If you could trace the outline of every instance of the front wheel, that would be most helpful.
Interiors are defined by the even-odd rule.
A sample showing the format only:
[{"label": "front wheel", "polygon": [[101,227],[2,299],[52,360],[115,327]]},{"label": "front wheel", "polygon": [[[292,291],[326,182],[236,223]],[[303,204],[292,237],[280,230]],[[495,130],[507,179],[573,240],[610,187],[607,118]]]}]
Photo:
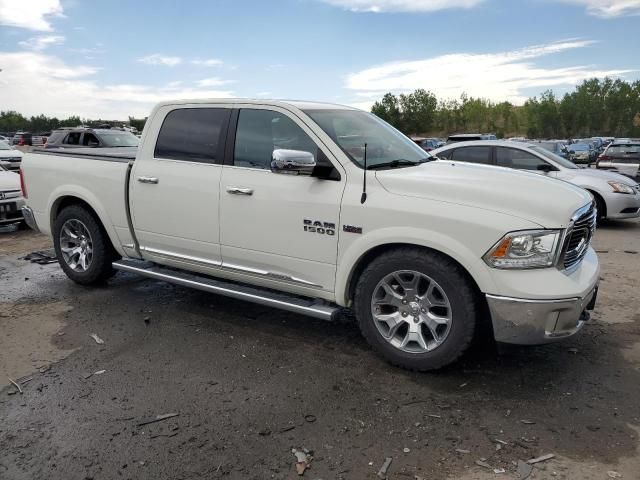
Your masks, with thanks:
[{"label": "front wheel", "polygon": [[54,221],[53,229],[54,247],[59,263],[66,274],[70,279],[79,284],[88,285],[102,282],[112,276],[115,272],[111,265],[117,255],[105,231],[92,213],[82,206],[78,205],[71,205],[63,209]]},{"label": "front wheel", "polygon": [[438,253],[420,249],[402,248],[383,254],[366,267],[357,284],[354,301],[356,314],[362,333],[372,347],[392,363],[408,369],[423,371],[440,368],[455,361],[468,347],[473,337],[477,320],[476,297],[474,289],[466,274],[457,263]]}]

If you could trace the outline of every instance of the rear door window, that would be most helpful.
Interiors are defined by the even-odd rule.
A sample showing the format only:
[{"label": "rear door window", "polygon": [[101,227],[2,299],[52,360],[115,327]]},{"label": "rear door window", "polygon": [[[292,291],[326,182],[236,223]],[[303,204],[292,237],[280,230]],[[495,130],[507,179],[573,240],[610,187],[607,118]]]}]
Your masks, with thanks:
[{"label": "rear door window", "polygon": [[469,146],[467,147],[462,147],[456,148],[450,158],[451,160],[483,164],[491,164],[491,146]]},{"label": "rear door window", "polygon": [[154,154],[155,158],[161,158],[206,163],[221,163],[224,150],[224,138],[231,110],[219,108],[183,108],[170,111],[165,118],[159,133]]},{"label": "rear door window", "polygon": [[85,146],[95,146],[99,145],[99,141],[97,137],[92,133],[88,132],[86,132],[83,137],[82,140],[82,144]]}]

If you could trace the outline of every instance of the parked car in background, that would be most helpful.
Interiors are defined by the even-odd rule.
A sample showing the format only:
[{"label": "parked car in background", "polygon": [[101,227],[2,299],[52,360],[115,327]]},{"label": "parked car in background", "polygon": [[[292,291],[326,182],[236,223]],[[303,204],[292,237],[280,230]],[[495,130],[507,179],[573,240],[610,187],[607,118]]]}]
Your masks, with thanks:
[{"label": "parked car in background", "polygon": [[139,143],[139,138],[127,131],[116,129],[71,128],[64,128],[53,131],[47,141],[45,148],[79,148],[83,147],[100,148],[125,147],[137,147]]},{"label": "parked car in background", "polygon": [[627,141],[620,143],[615,139],[597,159],[596,168],[603,169],[612,170],[636,180],[640,180],[640,142],[635,142]]},{"label": "parked car in background", "polygon": [[21,146],[32,145],[32,134],[28,132],[17,132],[12,139],[12,144],[15,145]]},{"label": "parked car in background", "polygon": [[14,148],[13,146],[6,142],[0,140],[0,165],[4,166],[7,170],[19,170],[23,156],[23,152]]},{"label": "parked car in background", "polygon": [[9,171],[2,165],[0,165],[0,225],[4,225],[18,222],[23,220],[23,215],[21,210],[24,205],[24,199],[21,192],[20,177],[16,172]]},{"label": "parked car in background", "polygon": [[11,138],[3,135],[0,135],[0,141],[10,144],[12,143],[12,142]]},{"label": "parked car in background", "polygon": [[424,150],[428,152],[442,145],[440,139],[434,138],[412,137],[412,140]]},{"label": "parked car in background", "polygon": [[496,136],[492,134],[456,134],[450,135],[447,139],[447,144],[451,143],[467,141],[488,140],[496,140]]},{"label": "parked car in background", "polygon": [[597,155],[593,146],[589,144],[585,143],[575,143],[568,146],[568,159],[573,162],[577,164],[589,164],[595,161]]},{"label": "parked car in background", "polygon": [[581,187],[590,192],[595,200],[598,211],[598,220],[635,218],[640,216],[640,187],[637,182],[616,173],[599,170],[580,168],[570,161],[552,153],[538,144],[529,143],[494,141],[478,141],[457,145],[448,145],[430,153],[442,159],[483,164],[529,171],[565,181]]},{"label": "parked car in background", "polygon": [[541,141],[534,140],[530,140],[529,143],[538,145],[543,148],[557,155],[566,159],[568,158],[568,149],[564,142],[551,140],[547,141],[539,140]]}]

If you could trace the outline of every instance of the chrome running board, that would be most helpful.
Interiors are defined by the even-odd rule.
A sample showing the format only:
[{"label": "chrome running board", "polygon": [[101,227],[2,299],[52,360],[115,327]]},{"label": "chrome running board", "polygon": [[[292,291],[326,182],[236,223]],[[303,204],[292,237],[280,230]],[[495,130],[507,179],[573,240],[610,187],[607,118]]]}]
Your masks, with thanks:
[{"label": "chrome running board", "polygon": [[334,320],[341,310],[340,306],[319,300],[236,283],[186,271],[165,267],[149,262],[130,259],[124,259],[113,262],[112,267],[118,270],[139,274],[151,278],[179,285],[230,297],[309,316],[325,320]]}]

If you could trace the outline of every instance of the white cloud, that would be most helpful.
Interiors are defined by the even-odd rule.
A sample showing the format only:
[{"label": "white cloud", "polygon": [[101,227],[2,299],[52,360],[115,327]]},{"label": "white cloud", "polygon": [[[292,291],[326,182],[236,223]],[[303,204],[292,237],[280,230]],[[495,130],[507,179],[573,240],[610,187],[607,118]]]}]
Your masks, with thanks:
[{"label": "white cloud", "polygon": [[532,60],[544,56],[590,45],[593,41],[572,39],[564,41],[541,45],[510,51],[484,54],[470,53],[455,53],[415,61],[396,61],[372,67],[350,75],[346,78],[346,87],[354,91],[355,95],[361,97],[353,102],[360,107],[370,105],[387,92],[401,93],[423,88],[432,91],[440,99],[457,98],[464,92],[471,96],[487,98],[496,101],[506,100],[519,104],[527,98],[523,90],[531,88],[542,89],[566,85],[573,85],[587,78],[622,75],[630,70],[603,70],[590,66],[566,66],[558,68],[546,68],[535,65]]},{"label": "white cloud", "polygon": [[223,61],[219,59],[212,58],[210,59],[195,59],[190,62],[193,64],[199,66],[210,67],[221,66],[223,63]]},{"label": "white cloud", "polygon": [[167,56],[160,54],[153,54],[138,59],[139,62],[144,63],[150,65],[159,65],[173,67],[178,65],[182,63],[182,58],[175,56]]},{"label": "white cloud", "polygon": [[58,35],[49,35],[45,36],[41,36],[29,38],[28,40],[19,42],[19,45],[24,48],[36,51],[41,51],[52,45],[59,45],[65,41],[65,37]]},{"label": "white cloud", "polygon": [[159,87],[150,85],[122,84],[101,84],[92,77],[99,69],[89,66],[70,66],[54,56],[36,52],[0,52],[0,103],[3,109],[16,110],[26,115],[36,115],[41,113],[63,117],[77,115],[87,118],[124,119],[129,115],[140,117],[148,115],[153,105],[161,100],[193,98],[225,98],[233,96],[233,92],[227,89],[184,87],[177,81]]},{"label": "white cloud", "polygon": [[231,83],[231,81],[229,80],[224,80],[217,77],[211,77],[213,78],[208,78],[202,79],[196,82],[196,84],[200,87],[217,87]]},{"label": "white cloud", "polygon": [[353,11],[360,12],[428,12],[453,8],[471,8],[483,2],[485,0],[320,0],[326,3]]},{"label": "white cloud", "polygon": [[0,25],[4,25],[29,29],[39,31],[53,31],[48,17],[54,16],[63,17],[63,8],[59,0],[0,0]]},{"label": "white cloud", "polygon": [[589,14],[596,16],[607,18],[617,17],[623,15],[640,15],[640,0],[558,0],[564,3],[585,6]]}]

